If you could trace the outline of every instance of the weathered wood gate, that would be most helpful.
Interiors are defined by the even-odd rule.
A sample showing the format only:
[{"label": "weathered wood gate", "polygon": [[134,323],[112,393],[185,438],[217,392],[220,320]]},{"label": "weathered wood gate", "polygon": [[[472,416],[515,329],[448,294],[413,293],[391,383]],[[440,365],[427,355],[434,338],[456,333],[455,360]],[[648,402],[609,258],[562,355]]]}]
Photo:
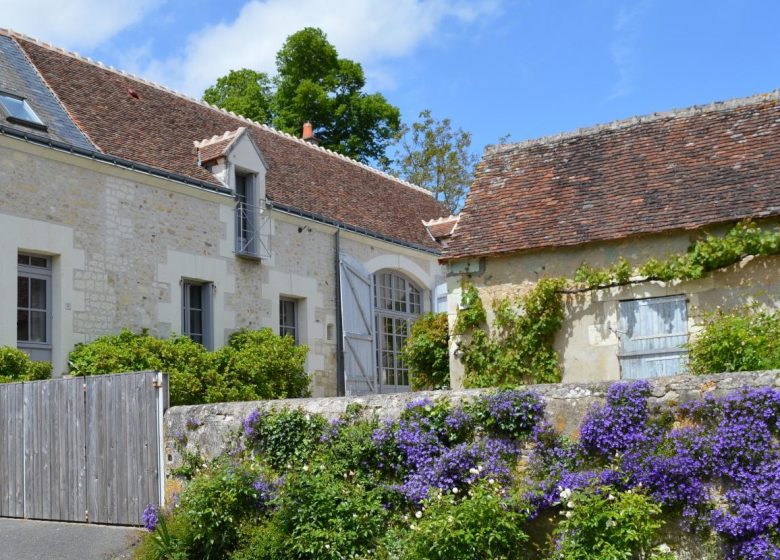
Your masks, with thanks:
[{"label": "weathered wood gate", "polygon": [[164,478],[162,456],[162,415],[167,404],[167,376],[154,372],[140,372],[6,384],[0,384],[0,517],[12,517],[132,525],[140,524],[143,510],[148,503],[162,504]]}]

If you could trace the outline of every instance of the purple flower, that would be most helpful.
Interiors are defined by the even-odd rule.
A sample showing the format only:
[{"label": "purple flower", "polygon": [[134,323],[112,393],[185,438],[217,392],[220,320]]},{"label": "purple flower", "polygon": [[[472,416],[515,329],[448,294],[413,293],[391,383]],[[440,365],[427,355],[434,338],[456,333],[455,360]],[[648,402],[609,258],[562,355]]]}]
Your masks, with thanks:
[{"label": "purple flower", "polygon": [[260,411],[256,409],[249,414],[244,421],[242,426],[245,437],[252,439],[256,435],[257,431],[258,424],[262,421],[263,415]]},{"label": "purple flower", "polygon": [[158,506],[153,503],[149,503],[145,508],[142,515],[142,521],[146,530],[150,532],[154,531],[159,522],[160,510]]}]

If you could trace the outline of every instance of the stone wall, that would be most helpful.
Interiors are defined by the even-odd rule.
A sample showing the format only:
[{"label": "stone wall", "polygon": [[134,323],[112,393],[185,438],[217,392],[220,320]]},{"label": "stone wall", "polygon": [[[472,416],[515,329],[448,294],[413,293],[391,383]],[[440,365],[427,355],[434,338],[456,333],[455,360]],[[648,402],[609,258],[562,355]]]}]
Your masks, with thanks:
[{"label": "stone wall", "polygon": [[[355,403],[363,405],[364,416],[375,415],[382,419],[397,419],[407,403],[421,398],[446,399],[452,402],[468,401],[490,390],[481,389],[451,391],[437,391],[355,397],[293,399],[272,401],[223,403],[175,407],[165,413],[165,445],[168,470],[180,466],[181,459],[175,445],[176,437],[186,435],[188,449],[197,450],[206,458],[214,458],[226,450],[241,427],[243,419],[255,409],[268,410],[287,408],[299,408],[309,412],[321,414],[330,419],[336,418],[345,412],[348,405]],[[649,380],[652,390],[650,405],[673,406],[699,399],[708,394],[721,395],[743,387],[780,387],[780,370],[761,372],[726,373],[707,376],[676,376]],[[561,432],[574,435],[586,411],[594,404],[601,403],[611,382],[534,385],[526,388],[540,393],[545,401],[548,420]]]},{"label": "stone wall", "polygon": [[[564,382],[607,381],[620,379],[619,302],[629,300],[679,295],[685,295],[687,300],[688,330],[693,336],[700,329],[704,317],[719,308],[727,309],[755,302],[777,310],[780,306],[780,256],[766,256],[746,259],[739,263],[707,275],[700,280],[681,282],[648,282],[564,296],[565,317],[553,343],[560,358]],[[496,300],[523,295],[529,291],[541,277],[573,278],[578,267],[583,263],[599,268],[609,267],[623,256],[633,266],[640,266],[652,258],[663,260],[672,254],[685,253],[689,246],[704,235],[703,231],[685,231],[588,244],[582,246],[530,251],[510,255],[485,258],[481,271],[467,277],[478,289],[491,321],[492,305]],[[454,323],[461,297],[461,275],[455,274],[448,277],[448,310],[450,325]],[[450,365],[454,387],[463,382],[463,364],[453,356],[451,347]],[[706,232],[720,237],[730,230],[731,226],[708,227]],[[767,226],[776,224],[768,221]]]}]

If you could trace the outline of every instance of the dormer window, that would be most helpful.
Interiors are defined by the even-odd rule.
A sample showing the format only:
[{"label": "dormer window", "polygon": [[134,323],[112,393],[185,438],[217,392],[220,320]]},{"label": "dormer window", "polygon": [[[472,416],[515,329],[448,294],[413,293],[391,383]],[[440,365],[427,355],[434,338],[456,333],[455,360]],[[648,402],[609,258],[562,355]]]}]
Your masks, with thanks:
[{"label": "dormer window", "polygon": [[12,123],[27,126],[41,130],[46,130],[47,128],[24,98],[5,93],[0,93],[0,103],[6,114],[6,120]]}]

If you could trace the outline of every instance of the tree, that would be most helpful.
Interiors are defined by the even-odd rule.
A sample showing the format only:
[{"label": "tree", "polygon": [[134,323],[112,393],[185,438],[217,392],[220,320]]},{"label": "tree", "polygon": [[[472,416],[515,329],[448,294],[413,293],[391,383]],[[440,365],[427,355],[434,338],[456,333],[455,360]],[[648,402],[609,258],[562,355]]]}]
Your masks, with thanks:
[{"label": "tree", "polygon": [[471,134],[461,129],[453,130],[450,119],[446,118],[440,121],[434,119],[430,110],[426,109],[419,114],[419,120],[411,125],[404,125],[399,136],[399,146],[400,158],[397,159],[394,171],[404,179],[428,189],[454,213],[458,210],[473,179],[475,164],[479,158],[469,150],[471,143]]},{"label": "tree", "polygon": [[206,89],[203,96],[204,101],[262,123],[269,123],[271,118],[272,84],[267,74],[249,69],[240,70],[232,70],[225,76],[218,78],[216,84]]},{"label": "tree", "polygon": [[[385,150],[393,142],[400,130],[400,110],[388,102],[383,95],[364,93],[365,77],[361,64],[351,60],[340,58],[334,46],[328,42],[326,34],[318,28],[306,28],[288,37],[276,57],[277,75],[273,80],[273,88],[265,74],[248,70],[232,71],[206,90],[203,99],[219,106],[269,124],[296,136],[300,135],[304,121],[311,122],[320,145],[363,162],[375,161],[381,165],[388,165]],[[253,110],[259,117],[265,111],[264,119],[246,113]]]}]

